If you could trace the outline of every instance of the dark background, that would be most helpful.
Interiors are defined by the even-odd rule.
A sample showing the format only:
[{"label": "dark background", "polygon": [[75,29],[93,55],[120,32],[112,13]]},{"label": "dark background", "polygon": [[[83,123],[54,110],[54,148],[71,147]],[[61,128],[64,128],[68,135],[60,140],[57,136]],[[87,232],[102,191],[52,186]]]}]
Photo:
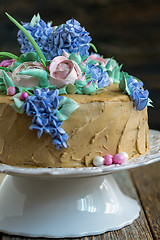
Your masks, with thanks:
[{"label": "dark background", "polygon": [[120,64],[123,63],[123,70],[128,72],[128,73],[141,79],[144,83],[145,88],[149,90],[151,99],[153,100],[154,108],[149,108],[149,118],[150,128],[160,130],[160,0],[85,0],[13,0],[0,0],[0,51],[7,51],[19,55],[20,46],[16,39],[18,29],[10,21],[4,13],[5,11],[12,15],[16,20],[20,21],[29,22],[34,14],[39,12],[43,20],[48,21],[53,21],[53,25],[58,25],[73,17],[81,23],[90,34],[93,40],[92,41],[98,49],[99,53],[106,57],[114,57]]}]

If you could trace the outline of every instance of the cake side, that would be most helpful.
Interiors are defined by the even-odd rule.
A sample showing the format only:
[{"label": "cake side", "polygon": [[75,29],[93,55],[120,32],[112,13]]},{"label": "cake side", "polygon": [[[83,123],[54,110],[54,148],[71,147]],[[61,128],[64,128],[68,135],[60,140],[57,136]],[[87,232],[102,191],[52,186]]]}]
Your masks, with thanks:
[{"label": "cake side", "polygon": [[145,153],[148,149],[148,125],[147,108],[141,111],[137,111],[133,103],[128,96],[123,94],[119,89],[117,84],[109,87],[100,94],[91,96],[84,95],[80,97],[75,94],[69,96],[79,104],[79,108],[65,121],[63,123],[62,127],[68,135],[67,146],[69,147],[58,150],[52,143],[50,137],[44,133],[40,139],[37,138],[35,131],[36,130],[30,131],[29,128],[32,119],[24,114],[18,114],[11,108],[9,98],[4,95],[0,95],[0,162],[12,165],[36,167],[84,167],[93,166],[93,161],[94,157],[109,154],[113,155],[119,152],[127,152],[130,157]]}]

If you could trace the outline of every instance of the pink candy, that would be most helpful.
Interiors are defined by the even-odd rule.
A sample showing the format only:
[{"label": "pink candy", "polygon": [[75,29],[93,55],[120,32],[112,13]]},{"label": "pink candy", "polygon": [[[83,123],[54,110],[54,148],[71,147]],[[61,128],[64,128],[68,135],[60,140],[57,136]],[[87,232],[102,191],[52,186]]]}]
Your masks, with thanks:
[{"label": "pink candy", "polygon": [[104,164],[108,166],[109,166],[113,164],[119,164],[119,165],[127,161],[128,159],[128,154],[125,152],[121,152],[119,153],[118,153],[113,156],[110,154],[106,154],[104,157],[98,156],[94,158],[93,163],[94,166],[100,166]]},{"label": "pink candy", "polygon": [[13,86],[11,86],[7,88],[7,94],[10,96],[12,96],[16,94],[16,88]]},{"label": "pink candy", "polygon": [[108,166],[112,164],[112,163],[117,164],[121,164],[125,162],[124,156],[121,155],[123,154],[116,154],[113,156],[110,154],[106,154],[104,157],[104,164]]},{"label": "pink candy", "polygon": [[106,154],[104,157],[104,164],[108,166],[112,164],[113,162],[113,156],[109,154]]},{"label": "pink candy", "polygon": [[24,100],[29,96],[27,92],[22,92],[20,96],[20,100],[22,101],[26,101]]},{"label": "pink candy", "polygon": [[113,157],[113,162],[116,164],[120,164],[124,163],[125,159],[124,158],[121,154],[115,154]]}]

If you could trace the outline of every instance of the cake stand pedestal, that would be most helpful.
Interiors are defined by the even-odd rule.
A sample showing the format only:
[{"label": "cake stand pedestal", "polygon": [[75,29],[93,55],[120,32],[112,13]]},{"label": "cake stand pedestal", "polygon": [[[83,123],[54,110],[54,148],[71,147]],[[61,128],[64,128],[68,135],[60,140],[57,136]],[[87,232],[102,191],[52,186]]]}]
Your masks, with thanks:
[{"label": "cake stand pedestal", "polygon": [[107,231],[119,229],[130,224],[138,217],[140,209],[138,203],[121,192],[112,175],[106,176],[98,176],[87,178],[51,179],[38,179],[22,177],[8,176],[5,179],[0,190],[0,231],[1,231],[11,234],[36,237],[76,237],[99,234]]},{"label": "cake stand pedestal", "polygon": [[6,165],[0,165],[0,172],[8,174],[5,178],[0,188],[0,232],[7,233],[13,235],[19,235],[31,237],[46,237],[50,238],[79,237],[103,233],[107,231],[116,230],[130,224],[139,216],[140,208],[136,200],[132,199],[121,192],[111,173],[127,169],[143,166],[160,160],[160,133],[157,131],[150,131],[150,152],[136,159],[133,159],[128,162],[121,165],[116,165],[88,168],[79,168],[59,169],[53,168],[49,169],[37,168],[39,169],[15,167]]}]

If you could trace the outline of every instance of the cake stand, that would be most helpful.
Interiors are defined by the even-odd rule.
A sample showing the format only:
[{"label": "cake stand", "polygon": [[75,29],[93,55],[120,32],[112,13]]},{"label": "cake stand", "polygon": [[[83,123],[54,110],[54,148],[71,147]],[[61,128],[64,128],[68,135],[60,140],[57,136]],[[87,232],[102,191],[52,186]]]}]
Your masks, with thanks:
[{"label": "cake stand", "polygon": [[0,172],[7,174],[0,188],[0,231],[12,235],[19,235],[31,237],[46,237],[51,238],[74,237],[80,237],[90,235],[100,234],[107,231],[116,230],[130,224],[139,216],[140,208],[136,200],[134,200],[122,193],[114,179],[111,173],[146,165],[160,160],[160,132],[152,130],[150,132],[150,151],[146,154],[137,158],[132,159],[128,162],[121,165],[114,165],[101,167],[60,169],[54,168],[47,169],[41,168],[36,169],[32,168],[25,168],[9,166],[4,164],[0,165]]}]

